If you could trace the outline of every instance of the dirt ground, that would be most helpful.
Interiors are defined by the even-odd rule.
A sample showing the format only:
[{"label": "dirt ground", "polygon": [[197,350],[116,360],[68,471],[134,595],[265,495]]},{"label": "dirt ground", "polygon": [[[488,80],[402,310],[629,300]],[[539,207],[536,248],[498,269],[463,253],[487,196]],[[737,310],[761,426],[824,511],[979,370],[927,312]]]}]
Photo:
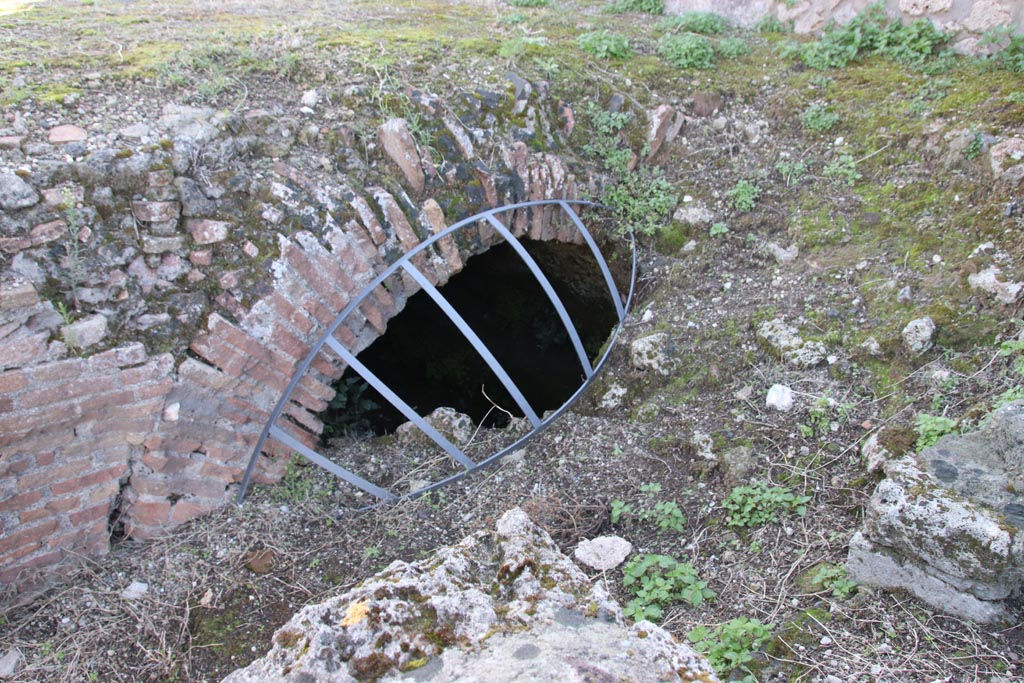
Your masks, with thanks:
[{"label": "dirt ground", "polygon": [[[279,487],[255,487],[245,504],[185,525],[152,542],[125,541],[40,597],[0,616],[0,654],[16,646],[26,657],[19,681],[215,681],[267,651],[272,633],[301,606],[345,590],[395,560],[419,559],[521,505],[569,554],[581,539],[614,532],[639,550],[689,561],[716,598],[667,608],[661,622],[682,641],[693,628],[750,616],[772,626],[773,637],[759,648],[744,674],[757,681],[1008,682],[1024,677],[1024,627],[987,627],[942,615],[907,595],[815,580],[824,567],[838,573],[877,477],[867,474],[859,446],[883,428],[912,446],[917,415],[949,416],[968,432],[1005,392],[1020,391],[1019,351],[1020,311],[968,286],[966,277],[993,262],[1010,278],[1021,275],[1022,188],[994,181],[986,150],[994,141],[1024,134],[1024,74],[966,58],[945,58],[937,69],[871,56],[821,72],[780,53],[791,34],[730,31],[723,35],[745,41],[750,51],[703,70],[680,70],[657,56],[660,16],[602,13],[605,2],[552,2],[538,9],[488,1],[418,2],[0,2],[0,102],[6,115],[64,122],[133,121],[156,115],[167,101],[298,111],[303,90],[379,82],[383,69],[398,83],[429,89],[442,96],[477,87],[506,91],[508,68],[573,94],[578,113],[618,92],[646,108],[668,101],[690,117],[680,137],[655,158],[684,210],[703,206],[709,219],[668,221],[658,236],[641,238],[638,295],[604,375],[561,421],[502,463],[418,500],[358,512],[368,501],[326,473],[296,461]],[[782,511],[776,521],[752,528],[729,526],[722,503],[735,487],[758,479],[808,497],[805,514]],[[755,335],[760,322],[781,317],[827,349],[827,362],[805,369],[785,363]],[[333,444],[339,457],[387,464],[416,450],[427,463],[435,456],[426,446],[394,438],[351,438]],[[652,333],[668,334],[671,371],[664,375],[631,367],[629,342]],[[603,27],[631,38],[632,57],[602,60],[579,49],[576,37]],[[904,325],[927,314],[938,324],[934,349],[912,357],[899,339]],[[629,513],[612,522],[612,508],[650,509],[657,503],[676,503],[686,523],[669,530]],[[792,388],[797,402],[787,413],[765,407],[766,392],[777,383]],[[472,455],[492,452],[509,434],[484,428],[467,447]],[[371,130],[380,123],[369,108],[352,105],[353,120]],[[737,201],[741,180],[758,188],[749,210]],[[814,104],[838,116],[831,126],[815,129]],[[601,577],[627,602],[621,569]],[[120,594],[135,580],[148,585],[146,593],[129,601]],[[601,405],[613,386],[626,390],[616,406]],[[795,259],[776,258],[772,246],[797,247]]]}]

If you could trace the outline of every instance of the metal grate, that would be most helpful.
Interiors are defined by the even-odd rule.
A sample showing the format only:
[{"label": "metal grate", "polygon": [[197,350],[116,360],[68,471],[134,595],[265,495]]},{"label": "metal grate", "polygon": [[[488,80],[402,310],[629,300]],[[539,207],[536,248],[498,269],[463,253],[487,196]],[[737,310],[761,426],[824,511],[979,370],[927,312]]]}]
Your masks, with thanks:
[{"label": "metal grate", "polygon": [[[476,470],[496,462],[533,438],[565,412],[591,383],[606,361],[623,324],[632,299],[636,275],[636,245],[631,239],[632,257],[629,289],[624,298],[619,292],[610,270],[595,241],[574,209],[572,205],[607,211],[608,207],[590,202],[575,200],[543,200],[508,205],[485,211],[455,223],[404,254],[363,288],[359,295],[352,299],[314,344],[306,357],[296,370],[289,384],[270,415],[249,460],[237,499],[239,505],[243,502],[258,458],[267,440],[273,439],[347,482],[383,501],[392,501],[405,497],[373,483],[306,446],[278,425],[294,391],[319,354],[328,348],[462,467],[461,471],[404,495],[415,497],[455,481]],[[511,444],[479,461],[472,460],[457,446],[440,433],[358,359],[336,336],[336,332],[378,286],[394,274],[403,274],[417,283],[459,330],[494,373],[530,423],[531,430]],[[583,370],[584,381],[562,405],[542,419],[485,344],[412,260],[440,240],[466,227],[485,221],[517,254],[538,281],[564,325]],[[600,269],[615,307],[618,321],[603,354],[595,364],[591,364],[575,326],[547,277],[522,244],[496,216],[508,212],[556,205],[570,220],[592,253]]]}]

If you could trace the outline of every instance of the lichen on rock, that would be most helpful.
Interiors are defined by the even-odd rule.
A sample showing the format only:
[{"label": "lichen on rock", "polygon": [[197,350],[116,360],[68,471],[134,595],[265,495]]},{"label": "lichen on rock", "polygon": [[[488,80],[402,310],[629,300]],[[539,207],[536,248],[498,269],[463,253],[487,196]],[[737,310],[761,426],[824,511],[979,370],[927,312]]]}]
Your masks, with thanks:
[{"label": "lichen on rock", "polygon": [[422,668],[435,680],[461,680],[480,680],[481,665],[487,667],[489,681],[520,680],[517,676],[550,671],[616,680],[627,671],[638,681],[717,681],[707,661],[654,624],[642,621],[627,629],[621,609],[600,583],[593,583],[521,509],[507,511],[497,522],[495,532],[478,532],[415,563],[398,561],[347,593],[304,608],[275,633],[269,654],[223,679],[225,683],[398,680],[400,673]]}]

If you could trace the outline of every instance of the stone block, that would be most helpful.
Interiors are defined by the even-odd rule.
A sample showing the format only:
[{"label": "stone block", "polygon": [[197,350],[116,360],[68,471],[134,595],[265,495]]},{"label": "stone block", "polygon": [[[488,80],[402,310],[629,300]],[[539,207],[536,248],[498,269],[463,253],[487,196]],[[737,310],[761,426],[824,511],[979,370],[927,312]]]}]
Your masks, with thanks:
[{"label": "stone block", "polygon": [[65,342],[72,348],[84,349],[99,343],[106,338],[108,327],[107,318],[103,315],[98,313],[61,327],[61,333]]},{"label": "stone block", "polygon": [[222,242],[229,238],[233,225],[227,222],[205,219],[193,219],[186,220],[186,228],[191,234],[196,244],[203,245],[212,244]]}]

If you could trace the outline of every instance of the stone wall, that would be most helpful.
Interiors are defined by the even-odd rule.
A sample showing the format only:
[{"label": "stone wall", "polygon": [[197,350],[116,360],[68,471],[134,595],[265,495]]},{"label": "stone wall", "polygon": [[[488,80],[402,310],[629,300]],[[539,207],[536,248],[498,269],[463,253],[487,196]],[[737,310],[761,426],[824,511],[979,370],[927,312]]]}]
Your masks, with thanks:
[{"label": "stone wall", "polygon": [[[985,33],[999,26],[1011,26],[1019,29],[1024,23],[1024,4],[1016,0],[884,0],[884,4],[889,12],[907,22],[919,19],[927,19],[944,31],[956,34],[956,48],[969,54],[977,51],[979,38]],[[750,27],[766,16],[773,15],[785,22],[793,21],[794,30],[799,33],[812,33],[822,30],[829,21],[846,22],[878,0],[801,0],[794,2],[779,0],[666,0],[666,14],[680,14],[687,11],[714,12],[728,17],[742,26]]]},{"label": "stone wall", "polygon": [[[160,117],[104,136],[73,125],[7,129],[0,155],[20,172],[0,175],[0,259],[0,533],[0,581],[12,594],[39,585],[67,560],[98,557],[108,550],[108,523],[133,538],[146,539],[231,501],[265,421],[312,344],[346,304],[396,256],[445,228],[451,219],[512,202],[579,196],[577,177],[564,157],[532,150],[522,139],[543,135],[547,149],[564,144],[567,106],[516,78],[508,94],[472,94],[447,107],[422,91],[408,94],[427,114],[440,117],[452,143],[444,158],[432,158],[413,143],[404,120],[389,120],[365,146],[374,153],[369,168],[354,149],[352,130],[320,128],[257,109],[235,115],[168,104]],[[279,424],[301,441],[314,446],[322,427],[318,416],[334,395],[331,385],[346,369],[338,359],[322,353],[295,390]],[[356,354],[378,337],[417,286],[403,279],[376,291],[335,335]],[[435,245],[416,263],[432,282],[442,285],[469,258],[498,242],[490,228],[469,227]],[[578,234],[552,210],[505,214],[514,234],[534,239],[578,241]],[[257,465],[255,482],[274,482],[282,476],[290,451],[270,441]],[[487,108],[510,107],[531,127],[505,131]],[[662,106],[654,118],[681,126],[683,118]],[[652,126],[652,149],[660,145],[672,126]],[[342,148],[330,170],[319,167],[332,144]],[[486,119],[491,130],[473,128]]]}]

